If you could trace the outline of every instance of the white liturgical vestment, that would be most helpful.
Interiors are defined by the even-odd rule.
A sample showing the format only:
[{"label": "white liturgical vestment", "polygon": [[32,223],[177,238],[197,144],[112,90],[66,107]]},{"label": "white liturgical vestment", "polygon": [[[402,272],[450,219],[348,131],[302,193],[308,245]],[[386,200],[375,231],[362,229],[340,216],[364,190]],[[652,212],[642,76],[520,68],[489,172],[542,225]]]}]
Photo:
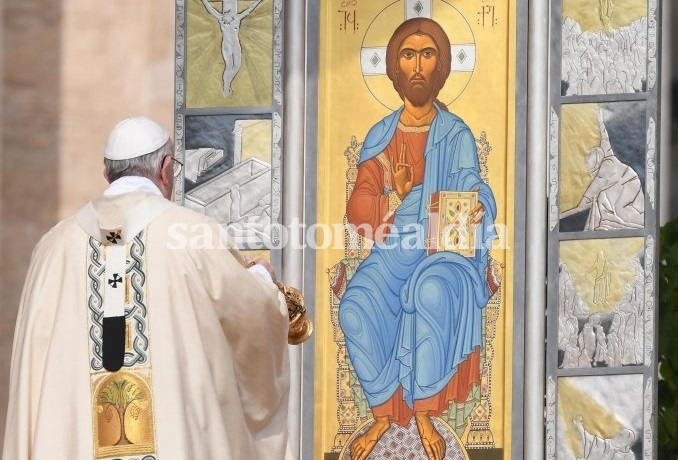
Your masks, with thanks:
[{"label": "white liturgical vestment", "polygon": [[[19,309],[12,359],[8,413],[3,460],[82,460],[89,459],[152,460],[272,460],[285,458],[289,384],[288,317],[285,301],[273,283],[245,270],[243,258],[214,220],[172,203],[150,191],[136,191],[104,196],[87,204],[77,215],[56,225],[38,244],[33,253]],[[113,305],[121,317],[120,351],[124,345],[123,366],[111,373],[102,359],[112,342],[103,333],[104,313]]]}]

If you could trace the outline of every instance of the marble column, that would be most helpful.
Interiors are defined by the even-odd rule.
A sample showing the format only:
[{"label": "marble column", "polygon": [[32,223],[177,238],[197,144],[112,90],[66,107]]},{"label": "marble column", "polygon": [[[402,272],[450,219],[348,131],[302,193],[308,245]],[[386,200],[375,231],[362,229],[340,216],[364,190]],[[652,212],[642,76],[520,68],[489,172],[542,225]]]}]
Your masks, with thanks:
[{"label": "marble column", "polygon": [[61,102],[60,87],[61,31],[62,13],[60,1],[48,0],[25,1],[21,0],[4,0],[2,25],[3,31],[2,53],[4,57],[2,79],[2,146],[0,234],[0,440],[4,439],[4,428],[10,358],[14,324],[22,286],[32,248],[44,232],[56,222],[59,203],[59,136],[60,122],[59,109]]}]

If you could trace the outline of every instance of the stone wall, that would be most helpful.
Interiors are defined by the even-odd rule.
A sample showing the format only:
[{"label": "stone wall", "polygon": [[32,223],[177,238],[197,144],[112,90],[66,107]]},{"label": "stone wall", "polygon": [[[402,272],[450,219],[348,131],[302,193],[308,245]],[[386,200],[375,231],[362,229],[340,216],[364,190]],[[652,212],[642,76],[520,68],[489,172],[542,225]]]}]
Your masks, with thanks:
[{"label": "stone wall", "polygon": [[132,115],[147,115],[171,130],[173,123],[174,71],[174,2],[165,0],[98,2],[82,0],[1,0],[2,16],[2,77],[0,140],[0,417],[0,447],[3,441],[12,337],[23,282],[33,246],[49,228],[75,211],[90,198],[101,193],[106,184],[102,175],[102,154],[108,131],[122,118]]}]

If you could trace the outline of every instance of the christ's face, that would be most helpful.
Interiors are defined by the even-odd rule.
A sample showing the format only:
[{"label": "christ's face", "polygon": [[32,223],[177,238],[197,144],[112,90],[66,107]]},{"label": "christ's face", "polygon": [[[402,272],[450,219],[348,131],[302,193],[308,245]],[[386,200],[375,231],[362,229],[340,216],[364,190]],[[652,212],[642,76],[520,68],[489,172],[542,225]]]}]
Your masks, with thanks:
[{"label": "christ's face", "polygon": [[402,42],[398,54],[398,84],[405,98],[415,106],[422,106],[433,100],[438,74],[437,70],[438,64],[438,48],[432,37],[428,35],[417,33],[409,36]]}]

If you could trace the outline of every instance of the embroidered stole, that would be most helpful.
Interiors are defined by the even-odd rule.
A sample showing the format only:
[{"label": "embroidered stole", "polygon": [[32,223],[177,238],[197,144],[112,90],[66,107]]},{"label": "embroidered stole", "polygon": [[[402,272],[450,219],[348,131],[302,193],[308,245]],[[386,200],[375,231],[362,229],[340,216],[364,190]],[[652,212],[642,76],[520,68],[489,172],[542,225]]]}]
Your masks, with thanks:
[{"label": "embroidered stole", "polygon": [[91,203],[84,207],[76,216],[78,223],[90,235],[87,252],[87,294],[89,359],[94,450],[94,459],[137,460],[158,460],[153,406],[151,344],[150,324],[146,301],[147,297],[146,228],[151,221],[169,207],[171,203],[156,196],[144,200],[132,210],[121,227],[110,229],[100,228],[98,216]]}]

